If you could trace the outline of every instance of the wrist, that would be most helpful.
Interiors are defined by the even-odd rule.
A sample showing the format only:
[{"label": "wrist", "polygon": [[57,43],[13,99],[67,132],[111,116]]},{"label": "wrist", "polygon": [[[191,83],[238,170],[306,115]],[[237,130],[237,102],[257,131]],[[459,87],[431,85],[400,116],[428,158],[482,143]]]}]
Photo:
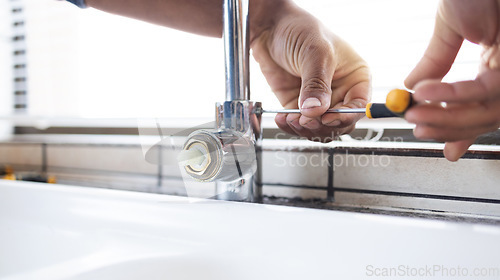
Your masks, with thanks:
[{"label": "wrist", "polygon": [[249,14],[250,36],[250,43],[254,41],[254,39],[259,37],[262,33],[276,25],[276,23],[292,9],[296,6],[291,0],[250,0],[249,7]]}]

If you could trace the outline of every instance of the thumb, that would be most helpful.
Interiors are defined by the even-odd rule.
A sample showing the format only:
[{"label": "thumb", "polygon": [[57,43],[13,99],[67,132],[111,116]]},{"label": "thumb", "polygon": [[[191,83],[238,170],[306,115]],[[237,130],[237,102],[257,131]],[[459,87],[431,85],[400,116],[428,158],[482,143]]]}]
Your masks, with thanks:
[{"label": "thumb", "polygon": [[299,107],[304,116],[312,118],[320,116],[330,107],[332,91],[331,87],[332,79],[335,69],[335,65],[333,55],[333,48],[330,44],[326,43],[308,49],[314,49],[314,51],[306,51],[302,58],[301,73],[300,73],[302,82],[299,99]]},{"label": "thumb", "polygon": [[428,79],[436,79],[441,80],[449,71],[459,51],[463,41],[463,37],[458,34],[449,27],[444,21],[440,15],[438,15],[436,20],[434,32],[429,44],[423,56],[416,66],[408,76],[405,81],[405,86],[410,89],[411,89],[420,81]]},{"label": "thumb", "polygon": [[460,157],[462,157],[467,151],[470,146],[474,143],[475,139],[476,138],[471,138],[473,139],[469,139],[453,142],[446,142],[445,145],[444,152],[445,158],[449,160],[450,161],[458,161]]}]

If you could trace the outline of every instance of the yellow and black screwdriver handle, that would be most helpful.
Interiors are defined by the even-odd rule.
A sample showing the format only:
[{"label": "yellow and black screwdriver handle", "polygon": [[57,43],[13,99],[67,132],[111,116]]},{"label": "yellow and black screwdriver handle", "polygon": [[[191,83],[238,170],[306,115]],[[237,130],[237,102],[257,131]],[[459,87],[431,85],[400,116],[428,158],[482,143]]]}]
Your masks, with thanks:
[{"label": "yellow and black screwdriver handle", "polygon": [[404,117],[405,112],[412,106],[415,104],[411,93],[405,90],[399,89],[394,89],[388,93],[386,99],[386,103],[368,103],[366,107],[366,116],[371,119],[376,118],[399,117]]}]

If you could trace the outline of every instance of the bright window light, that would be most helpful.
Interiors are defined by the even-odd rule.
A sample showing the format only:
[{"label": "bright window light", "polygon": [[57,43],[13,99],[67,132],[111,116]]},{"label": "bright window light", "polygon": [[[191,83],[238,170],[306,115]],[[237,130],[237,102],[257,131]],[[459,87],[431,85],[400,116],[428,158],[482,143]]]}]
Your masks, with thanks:
[{"label": "bright window light", "polygon": [[[35,116],[108,117],[112,118],[159,117],[173,118],[210,117],[214,114],[214,103],[224,101],[224,77],[223,44],[221,39],[198,36],[90,9],[80,10],[67,3],[50,0],[26,0],[26,21],[28,49],[28,114]],[[437,0],[296,0],[298,4],[320,19],[325,25],[352,45],[357,52],[369,63],[373,77],[373,101],[382,102],[389,89],[403,86],[403,80],[424,52],[433,29]],[[472,44],[465,44],[456,64],[445,80],[450,81],[474,78],[477,74],[480,48]],[[251,90],[252,100],[263,102],[266,108],[280,108],[279,104],[266,83],[256,63],[251,61]]]}]

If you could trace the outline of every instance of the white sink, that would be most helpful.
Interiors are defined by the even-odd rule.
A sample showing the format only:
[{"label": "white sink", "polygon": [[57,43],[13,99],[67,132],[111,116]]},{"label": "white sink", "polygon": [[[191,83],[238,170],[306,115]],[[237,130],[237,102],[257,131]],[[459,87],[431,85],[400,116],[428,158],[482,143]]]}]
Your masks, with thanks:
[{"label": "white sink", "polygon": [[[274,206],[206,200],[111,190],[20,182],[0,181],[0,279],[107,279],[219,279],[373,279],[385,271],[403,273],[429,273],[430,267],[437,280],[445,272],[454,270],[471,274],[485,269],[500,269],[500,227],[474,224],[464,224],[432,220]],[[499,274],[479,279],[498,279]],[[393,279],[404,278],[396,275]]]}]

